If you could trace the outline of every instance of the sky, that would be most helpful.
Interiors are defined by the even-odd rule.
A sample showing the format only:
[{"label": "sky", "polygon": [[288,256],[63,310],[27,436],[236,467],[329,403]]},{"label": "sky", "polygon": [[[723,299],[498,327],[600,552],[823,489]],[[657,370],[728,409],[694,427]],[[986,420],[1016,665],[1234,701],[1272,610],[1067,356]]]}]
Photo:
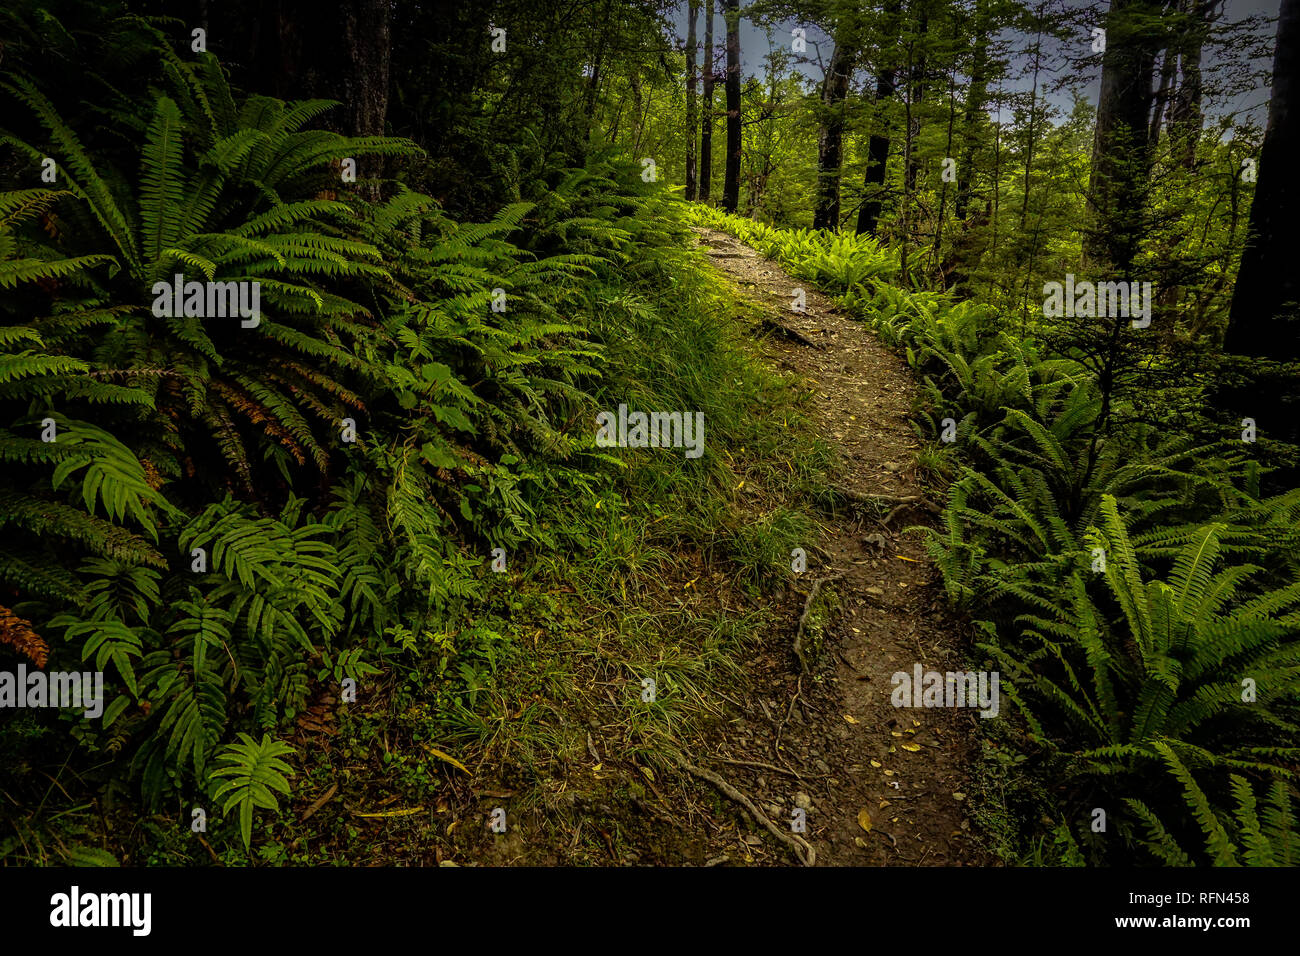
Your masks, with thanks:
[{"label": "sky", "polygon": [[[1271,65],[1274,25],[1270,23],[1262,27],[1260,41],[1265,55],[1256,59],[1255,64],[1263,73],[1250,88],[1236,91],[1225,97],[1207,100],[1207,111],[1211,116],[1233,113],[1243,120],[1249,118],[1262,127],[1265,122],[1269,95],[1267,71]],[[745,11],[750,5],[748,0],[741,0],[741,38],[742,68],[747,75],[762,73],[769,48],[768,32],[745,17]],[[1253,15],[1276,18],[1282,0],[1226,0],[1221,18],[1225,23],[1238,23]],[[817,58],[820,50],[822,62],[829,59],[832,45],[828,37],[818,28],[805,26],[807,33],[807,54],[811,61],[798,67],[811,81],[821,82],[822,70]],[[686,34],[687,3],[683,0],[670,21],[678,43],[682,43]],[[789,47],[794,21],[788,21],[771,30],[771,43]],[[1100,65],[1098,61],[1090,83],[1081,88],[1082,95],[1095,105],[1100,85]],[[1067,112],[1072,98],[1067,91],[1048,93],[1048,99]],[[720,47],[725,29],[721,13],[715,15],[715,44]],[[1032,82],[1029,76],[1006,83],[1008,89],[1029,89]],[[1213,67],[1212,53],[1206,52],[1206,68]],[[1080,9],[1087,3],[1070,0],[1070,5]],[[703,17],[697,31],[702,44]],[[867,77],[864,72],[856,76],[859,83]],[[1023,65],[1013,60],[1013,72]]]}]

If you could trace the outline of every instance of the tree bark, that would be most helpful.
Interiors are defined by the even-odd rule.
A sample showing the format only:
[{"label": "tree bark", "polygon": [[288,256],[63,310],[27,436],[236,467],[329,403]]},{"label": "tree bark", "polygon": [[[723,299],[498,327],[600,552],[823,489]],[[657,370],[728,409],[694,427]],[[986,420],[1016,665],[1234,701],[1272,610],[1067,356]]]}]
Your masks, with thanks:
[{"label": "tree bark", "polygon": [[697,120],[697,104],[696,97],[697,83],[696,68],[697,40],[696,27],[700,7],[699,0],[688,0],[688,23],[686,47],[687,80],[686,97],[686,143],[685,200],[691,201],[695,200],[697,188],[696,148],[695,132]]},{"label": "tree bark", "polygon": [[726,47],[727,69],[725,85],[727,112],[726,141],[727,147],[723,199],[723,210],[735,214],[738,208],[742,142],[741,111],[741,79],[739,25],[740,15],[739,0],[725,0],[726,10]]},{"label": "tree bark", "polygon": [[971,198],[974,180],[974,165],[980,119],[987,99],[988,72],[989,68],[988,48],[990,29],[988,13],[989,0],[977,0],[975,9],[973,26],[975,39],[970,76],[963,118],[963,149],[958,171],[958,186],[955,204],[956,217],[965,221]]},{"label": "tree bark", "polygon": [[698,198],[700,202],[708,203],[711,190],[714,87],[715,83],[713,35],[716,0],[704,0],[705,22],[705,38],[703,52],[703,93]]},{"label": "tree bark", "polygon": [[1209,31],[1209,20],[1216,3],[1211,0],[1180,0],[1180,12],[1191,19],[1178,43],[1177,53],[1182,79],[1174,95],[1169,114],[1169,130],[1180,164],[1187,169],[1193,169],[1203,121],[1202,104],[1203,93],[1201,67],[1202,50]]},{"label": "tree bark", "polygon": [[1106,21],[1107,46],[1103,58],[1102,78],[1091,165],[1088,204],[1091,222],[1084,238],[1085,261],[1125,275],[1135,258],[1143,235],[1150,164],[1148,119],[1153,95],[1152,83],[1161,30],[1161,4],[1155,0],[1113,0]]},{"label": "tree bark", "polygon": [[[872,133],[868,142],[868,158],[864,181],[864,197],[859,206],[859,213],[855,233],[875,236],[883,206],[883,191],[890,148],[890,139],[887,133],[888,128],[882,116],[877,115],[877,124],[884,127],[885,133],[878,130]],[[875,100],[878,107],[895,95],[897,74],[894,65],[888,61],[878,71]],[[901,0],[888,0],[884,7],[886,39],[882,47],[892,39],[896,40],[898,33],[898,16],[901,12]],[[879,56],[887,56],[882,51]]]},{"label": "tree bark", "polygon": [[1300,331],[1296,303],[1300,295],[1300,270],[1296,269],[1289,238],[1300,215],[1300,196],[1293,184],[1291,164],[1300,153],[1300,128],[1296,115],[1296,98],[1300,91],[1300,0],[1281,0],[1267,128],[1258,160],[1258,177],[1250,213],[1248,235],[1235,286],[1225,347],[1237,354],[1289,360],[1300,358]]},{"label": "tree bark", "polygon": [[845,107],[853,63],[853,52],[841,39],[837,39],[829,67],[823,81],[822,98],[822,120],[819,131],[818,154],[818,187],[812,228],[834,230],[839,228],[840,212],[840,188],[845,120]]}]

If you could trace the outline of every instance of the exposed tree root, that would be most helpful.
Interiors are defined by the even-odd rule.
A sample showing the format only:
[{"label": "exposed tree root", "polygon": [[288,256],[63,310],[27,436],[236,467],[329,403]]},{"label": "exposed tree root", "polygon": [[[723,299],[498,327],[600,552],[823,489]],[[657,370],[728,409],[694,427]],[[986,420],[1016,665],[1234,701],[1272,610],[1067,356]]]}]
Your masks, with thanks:
[{"label": "exposed tree root", "polygon": [[842,577],[842,572],[816,579],[813,583],[797,626],[797,630],[792,645],[793,651],[800,663],[801,673],[806,673],[809,667],[803,647],[803,640],[808,620],[815,600],[822,586],[827,583],[837,580]]},{"label": "exposed tree root", "polygon": [[822,345],[808,338],[799,332],[769,318],[765,317],[761,321],[760,326],[765,330],[775,332],[791,340],[812,348],[822,348]]},{"label": "exposed tree root", "polygon": [[815,865],[816,850],[804,840],[794,834],[787,834],[774,824],[747,796],[716,774],[682,761],[679,766],[687,773],[712,785],[724,795],[745,807],[755,821],[761,824],[777,839],[789,848],[801,864],[809,866]]}]

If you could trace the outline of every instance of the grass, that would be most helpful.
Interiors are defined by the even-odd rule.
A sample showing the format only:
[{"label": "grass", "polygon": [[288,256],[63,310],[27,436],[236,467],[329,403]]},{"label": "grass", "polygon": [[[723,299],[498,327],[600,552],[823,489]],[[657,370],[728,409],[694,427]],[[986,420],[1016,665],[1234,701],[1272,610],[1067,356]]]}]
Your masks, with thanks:
[{"label": "grass", "polygon": [[[654,854],[684,798],[674,763],[725,728],[728,696],[744,692],[743,662],[768,630],[783,624],[768,598],[792,578],[790,552],[812,541],[816,527],[804,508],[825,496],[826,447],[811,438],[790,380],[767,368],[747,336],[748,314],[693,250],[665,248],[655,282],[593,289],[586,322],[606,353],[597,406],[704,412],[706,453],[696,461],[670,449],[610,449],[620,466],[576,458],[573,468],[608,472],[606,481],[568,484],[531,502],[553,547],[520,547],[509,553],[506,573],[481,572],[485,597],[456,619],[408,636],[389,653],[383,675],[362,686],[356,705],[337,704],[326,716],[327,733],[302,731],[293,800],[257,819],[251,860],[267,864],[334,864],[466,862],[610,862],[612,853]],[[62,795],[53,789],[52,803],[28,848],[9,851],[17,861],[59,862],[77,831],[88,845],[104,844],[122,862],[188,865],[249,863],[231,822],[210,811],[202,842],[189,830],[189,807],[139,819],[130,797],[105,807],[52,807]],[[485,815],[499,804],[524,837],[486,838]],[[646,679],[654,682],[654,700],[642,699]]]}]

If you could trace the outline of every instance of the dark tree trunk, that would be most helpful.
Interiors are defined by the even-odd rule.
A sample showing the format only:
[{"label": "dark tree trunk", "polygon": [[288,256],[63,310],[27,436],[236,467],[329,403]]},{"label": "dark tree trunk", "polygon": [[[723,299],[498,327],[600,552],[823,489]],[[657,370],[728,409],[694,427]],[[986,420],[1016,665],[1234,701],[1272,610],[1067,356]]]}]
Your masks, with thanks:
[{"label": "dark tree trunk", "polygon": [[1288,360],[1300,358],[1300,331],[1296,303],[1300,295],[1300,275],[1288,237],[1300,219],[1300,194],[1294,186],[1291,164],[1300,153],[1300,129],[1295,112],[1300,86],[1300,0],[1281,0],[1267,128],[1258,160],[1258,176],[1250,216],[1247,242],[1236,281],[1225,345],[1232,353]]},{"label": "dark tree trunk", "polygon": [[703,94],[698,197],[700,202],[707,203],[710,198],[711,188],[714,87],[715,83],[713,33],[715,10],[715,0],[704,0],[705,18],[705,38],[703,52]]},{"label": "dark tree trunk", "polygon": [[340,100],[343,105],[326,120],[334,129],[352,136],[384,135],[388,101],[390,47],[388,0],[280,0],[277,17],[278,71],[274,86],[275,94],[283,98],[316,97]]},{"label": "dark tree trunk", "polygon": [[699,0],[688,0],[688,24],[686,46],[687,83],[686,94],[686,144],[685,199],[691,201],[695,200],[697,188],[696,149],[695,131],[697,120],[697,102],[696,98],[697,82],[696,68],[697,62],[697,41],[696,26],[699,14]]},{"label": "dark tree trunk", "polygon": [[389,60],[391,45],[389,29],[389,5],[387,0],[351,0],[344,5],[341,24],[349,59],[349,68],[344,79],[344,96],[348,134],[356,136],[384,136],[389,90]]},{"label": "dark tree trunk", "polygon": [[980,120],[987,98],[988,74],[989,67],[988,46],[990,32],[987,13],[989,0],[977,0],[973,24],[975,40],[970,77],[963,117],[963,149],[958,169],[958,186],[955,204],[956,217],[965,221],[971,198],[974,179],[974,165]]},{"label": "dark tree trunk", "polygon": [[822,120],[819,133],[817,198],[814,213],[813,228],[835,230],[839,228],[840,210],[840,187],[845,121],[845,106],[853,64],[852,50],[843,41],[837,40],[822,90]]},{"label": "dark tree trunk", "polygon": [[723,199],[723,210],[733,214],[738,210],[742,139],[741,114],[741,79],[739,25],[740,17],[739,0],[726,0],[726,48],[727,70],[725,84],[727,115],[726,137],[727,147]]},{"label": "dark tree trunk", "polygon": [[[914,193],[919,170],[919,156],[912,146],[920,137],[921,127],[919,114],[913,114],[912,107],[923,102],[929,69],[927,51],[929,16],[929,6],[922,2],[917,18],[916,36],[920,39],[913,40],[909,46],[909,62],[907,90],[907,157],[904,172],[904,201]],[[911,50],[919,44],[919,55],[915,60],[911,60]]]},{"label": "dark tree trunk", "polygon": [[[890,137],[879,133],[872,133],[868,143],[868,163],[864,179],[864,199],[860,206],[856,233],[875,236],[879,219],[883,208],[883,191],[890,145]],[[894,94],[896,73],[891,67],[882,71],[878,77],[876,94],[877,102],[883,102]]]},{"label": "dark tree trunk", "polygon": [[[882,132],[878,129],[869,136],[867,166],[864,178],[864,197],[860,204],[855,233],[875,236],[883,205],[883,191],[890,148],[890,139],[886,132]],[[892,63],[887,62],[878,71],[875,98],[878,107],[894,96],[896,88],[897,74]],[[881,44],[882,48],[888,43],[890,38],[897,39],[899,31],[898,17],[901,12],[901,0],[888,0],[884,7],[886,40]],[[876,121],[879,127],[888,128],[878,109]],[[888,56],[882,52],[878,55],[882,57]]]},{"label": "dark tree trunk", "polygon": [[1179,11],[1189,19],[1178,45],[1177,52],[1182,79],[1173,99],[1169,114],[1169,132],[1180,162],[1187,169],[1194,168],[1196,151],[1203,121],[1202,100],[1203,93],[1201,67],[1202,49],[1208,34],[1211,11],[1217,5],[1211,0],[1180,0]]},{"label": "dark tree trunk", "polygon": [[1150,172],[1149,125],[1154,67],[1161,40],[1161,3],[1156,0],[1113,0],[1106,21],[1106,44],[1092,158],[1088,202],[1091,222],[1084,238],[1084,251],[1087,262],[1125,275],[1135,257],[1145,230],[1146,195]]},{"label": "dark tree trunk", "polygon": [[1155,95],[1154,106],[1151,112],[1148,135],[1148,142],[1153,155],[1158,147],[1162,125],[1164,125],[1177,63],[1177,56],[1175,50],[1171,48],[1164,51],[1159,84]]}]

